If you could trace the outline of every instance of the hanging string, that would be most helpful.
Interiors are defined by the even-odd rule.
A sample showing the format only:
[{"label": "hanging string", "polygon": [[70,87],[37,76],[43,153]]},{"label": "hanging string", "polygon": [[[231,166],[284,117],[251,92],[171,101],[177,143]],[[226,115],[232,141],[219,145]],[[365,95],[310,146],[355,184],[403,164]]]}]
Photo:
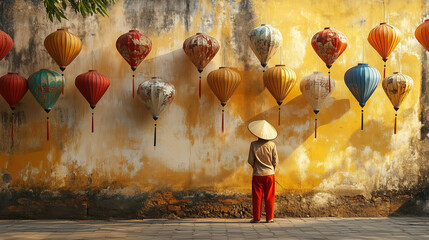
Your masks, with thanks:
[{"label": "hanging string", "polygon": [[395,112],[395,116],[394,127],[394,134],[398,133],[397,132],[397,112]]},{"label": "hanging string", "polygon": [[154,147],[156,147],[156,128],[157,124],[155,119],[154,130]]},{"label": "hanging string", "polygon": [[92,112],[92,133],[94,133],[94,112]]},{"label": "hanging string", "polygon": [[47,127],[47,141],[49,141],[49,117],[47,114],[47,119],[46,117],[47,121],[46,125]]},{"label": "hanging string", "polygon": [[14,110],[12,110],[12,116],[11,131],[11,145],[13,149],[14,143]]},{"label": "hanging string", "polygon": [[383,0],[383,10],[384,22],[386,22],[386,11],[385,0]]},{"label": "hanging string", "polygon": [[364,111],[362,107],[361,114],[361,130],[363,130],[363,123]]},{"label": "hanging string", "polygon": [[135,93],[135,70],[133,70],[133,73],[132,78],[133,76],[132,82],[133,80],[132,85],[132,96],[134,99]]},{"label": "hanging string", "polygon": [[282,46],[280,46],[280,64],[283,65],[284,64],[283,61],[283,57]]},{"label": "hanging string", "polygon": [[278,110],[279,110],[278,113],[278,124],[280,127],[281,121],[281,109],[280,104]]},{"label": "hanging string", "polygon": [[317,116],[316,114],[315,121],[315,138],[317,138]]},{"label": "hanging string", "polygon": [[331,77],[330,74],[331,76],[330,66],[328,69],[328,79],[329,93],[331,92],[331,82],[330,79],[331,81]]},{"label": "hanging string", "polygon": [[385,64],[384,62],[384,72],[383,79],[386,78],[386,60],[388,59],[384,60]]},{"label": "hanging string", "polygon": [[200,71],[199,80],[199,99],[201,99],[201,90],[202,84],[201,80],[202,76],[201,78],[201,73]]}]

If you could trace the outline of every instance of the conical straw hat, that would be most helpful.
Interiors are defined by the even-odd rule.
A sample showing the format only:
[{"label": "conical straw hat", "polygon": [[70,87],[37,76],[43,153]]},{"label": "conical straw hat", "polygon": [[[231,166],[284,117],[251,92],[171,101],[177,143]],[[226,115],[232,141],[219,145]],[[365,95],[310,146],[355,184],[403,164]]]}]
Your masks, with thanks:
[{"label": "conical straw hat", "polygon": [[259,120],[249,123],[248,128],[251,133],[257,137],[266,140],[272,140],[276,138],[277,136],[277,132],[275,128],[265,120]]}]

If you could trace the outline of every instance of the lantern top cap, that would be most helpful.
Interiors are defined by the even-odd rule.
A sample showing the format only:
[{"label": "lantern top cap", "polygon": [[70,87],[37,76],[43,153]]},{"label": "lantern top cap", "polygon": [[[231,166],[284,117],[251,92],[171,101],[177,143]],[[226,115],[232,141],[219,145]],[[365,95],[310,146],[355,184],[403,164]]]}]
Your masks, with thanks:
[{"label": "lantern top cap", "polygon": [[140,31],[133,29],[135,30],[129,30],[129,32],[138,32]]},{"label": "lantern top cap", "polygon": [[56,30],[59,31],[63,31],[61,30],[65,31],[68,31],[68,27],[63,27]]},{"label": "lantern top cap", "polygon": [[387,23],[387,22],[381,22],[380,25],[388,24]]},{"label": "lantern top cap", "polygon": [[315,72],[312,73],[314,74],[319,74],[323,73],[319,71],[315,71]]},{"label": "lantern top cap", "polygon": [[197,32],[196,35],[201,35],[205,33]]},{"label": "lantern top cap", "polygon": [[394,72],[392,73],[394,74],[399,74],[401,72],[396,72],[398,71]]},{"label": "lantern top cap", "polygon": [[88,72],[93,72],[98,70],[88,70]]},{"label": "lantern top cap", "polygon": [[329,27],[325,27],[324,30],[331,29],[331,27],[327,26]]},{"label": "lantern top cap", "polygon": [[158,79],[160,77],[152,77],[152,79]]},{"label": "lantern top cap", "polygon": [[358,63],[358,67],[360,65],[364,66],[368,66],[368,64],[366,63]]},{"label": "lantern top cap", "polygon": [[271,26],[268,24],[261,24],[261,26]]},{"label": "lantern top cap", "polygon": [[282,64],[278,64],[274,66],[277,67],[282,67],[283,66],[284,67],[286,65]]},{"label": "lantern top cap", "polygon": [[228,68],[227,66],[222,66],[220,67],[219,68],[219,69]]},{"label": "lantern top cap", "polygon": [[8,74],[19,74],[16,72],[8,72]]}]

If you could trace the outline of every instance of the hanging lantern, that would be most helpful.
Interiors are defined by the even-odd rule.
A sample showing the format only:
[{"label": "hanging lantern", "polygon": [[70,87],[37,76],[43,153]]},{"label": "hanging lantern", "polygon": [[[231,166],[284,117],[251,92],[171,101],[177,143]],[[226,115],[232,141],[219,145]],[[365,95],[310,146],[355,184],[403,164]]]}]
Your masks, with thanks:
[{"label": "hanging lantern", "polygon": [[429,51],[429,19],[427,19],[420,25],[419,25],[415,31],[415,36],[416,38],[423,47],[428,51]]},{"label": "hanging lantern", "polygon": [[63,86],[62,93],[64,94],[65,81],[64,76],[64,71],[69,64],[75,59],[80,52],[82,47],[82,43],[78,36],[68,32],[68,29],[64,28],[62,28],[53,33],[52,33],[45,38],[44,45],[49,54],[53,58],[60,68],[62,72]]},{"label": "hanging lantern", "polygon": [[138,66],[145,58],[150,52],[152,47],[152,43],[149,37],[142,34],[137,30],[130,30],[129,32],[122,35],[117,39],[116,43],[116,47],[118,51],[121,55],[127,62],[130,65],[133,72],[133,78],[132,95],[134,99],[135,91],[134,85],[135,71]]},{"label": "hanging lantern", "polygon": [[280,107],[283,101],[292,89],[296,83],[296,75],[293,70],[288,68],[283,65],[277,65],[271,68],[264,72],[263,77],[264,84],[271,94],[276,100],[279,107],[278,121],[278,125],[280,125],[280,116],[281,116],[280,112],[281,108]]},{"label": "hanging lantern", "polygon": [[[319,112],[321,107],[325,101],[330,95],[335,87],[335,83],[334,79],[330,78],[322,73],[320,72],[314,72],[313,74],[306,76],[301,80],[300,85],[300,90],[303,95],[312,108],[314,113],[316,114],[315,119],[315,138],[317,138],[317,115]],[[329,82],[330,80],[331,89],[332,91],[329,91]]]},{"label": "hanging lantern", "polygon": [[7,34],[4,32],[0,30],[0,60],[2,60],[10,51],[13,47],[13,41],[11,37]]},{"label": "hanging lantern", "polygon": [[224,131],[224,108],[227,102],[232,95],[239,84],[241,80],[240,74],[230,68],[226,67],[220,67],[220,68],[209,73],[207,77],[207,81],[209,86],[221,103],[222,107],[222,134]]},{"label": "hanging lantern", "polygon": [[9,105],[12,111],[12,115],[11,136],[12,145],[13,147],[14,129],[14,111],[17,105],[25,95],[28,89],[28,87],[26,79],[17,73],[8,73],[0,78],[0,93]]},{"label": "hanging lantern", "polygon": [[395,27],[385,22],[384,22],[379,25],[371,30],[368,36],[368,40],[372,47],[379,53],[382,58],[384,62],[384,69],[383,80],[386,76],[386,62],[388,58],[391,53],[395,48],[401,39],[401,34],[399,30]]},{"label": "hanging lantern", "polygon": [[183,49],[186,54],[197,69],[200,74],[199,79],[199,98],[201,98],[201,74],[206,65],[213,59],[220,48],[218,41],[214,38],[204,33],[196,33],[196,35],[190,37],[185,40],[183,44]]},{"label": "hanging lantern", "polygon": [[45,69],[44,69],[32,74],[27,81],[28,87],[30,91],[42,108],[46,111],[47,115],[47,140],[49,140],[49,118],[48,113],[49,113],[61,94],[63,86],[63,81],[61,75],[57,72]]},{"label": "hanging lantern", "polygon": [[[110,85],[110,82],[108,78],[95,70],[89,70],[88,72],[78,75],[75,80],[75,84],[78,89],[88,102],[90,104],[91,110],[95,108],[97,103],[101,98],[107,90]],[[92,110],[92,132],[94,132],[94,113]]]},{"label": "hanging lantern", "polygon": [[386,94],[392,103],[395,110],[394,134],[396,134],[397,124],[397,112],[402,102],[406,97],[413,87],[413,80],[408,76],[398,72],[394,72],[393,75],[389,76],[382,81],[382,86]]},{"label": "hanging lantern", "polygon": [[379,72],[375,68],[371,67],[364,63],[360,63],[356,66],[351,68],[346,72],[344,77],[346,85],[349,89],[358,102],[362,109],[361,112],[361,130],[363,130],[363,112],[364,112],[363,108],[368,100],[371,96],[377,87],[381,77]]},{"label": "hanging lantern", "polygon": [[[347,39],[345,35],[341,32],[333,28],[329,27],[325,27],[324,30],[317,33],[312,37],[311,44],[313,48],[317,54],[325,63],[328,69],[328,78],[330,79],[331,68],[336,59],[344,52],[347,47]],[[328,84],[328,89],[331,93],[331,82],[329,79]]]},{"label": "hanging lantern", "polygon": [[154,136],[154,146],[156,146],[156,126],[157,126],[156,122],[162,112],[171,104],[174,99],[175,95],[175,89],[174,85],[163,79],[158,77],[152,77],[152,79],[144,82],[140,84],[137,91],[137,95],[148,111],[152,114],[155,121]]},{"label": "hanging lantern", "polygon": [[262,25],[251,30],[248,34],[249,41],[249,45],[260,62],[262,67],[265,68],[270,58],[275,54],[277,50],[282,44],[283,39],[281,33],[278,29],[274,28],[268,24],[262,24]]}]

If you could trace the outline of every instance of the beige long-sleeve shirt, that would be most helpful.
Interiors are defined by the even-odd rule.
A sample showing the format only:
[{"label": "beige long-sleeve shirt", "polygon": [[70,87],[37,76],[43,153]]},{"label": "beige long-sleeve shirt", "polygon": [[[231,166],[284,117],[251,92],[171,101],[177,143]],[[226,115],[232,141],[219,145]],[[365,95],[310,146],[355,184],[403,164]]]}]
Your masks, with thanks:
[{"label": "beige long-sleeve shirt", "polygon": [[264,176],[271,175],[275,174],[275,169],[278,164],[278,158],[276,146],[274,142],[261,139],[258,140],[251,143],[249,152],[248,163],[252,166],[253,170],[253,176]]}]

